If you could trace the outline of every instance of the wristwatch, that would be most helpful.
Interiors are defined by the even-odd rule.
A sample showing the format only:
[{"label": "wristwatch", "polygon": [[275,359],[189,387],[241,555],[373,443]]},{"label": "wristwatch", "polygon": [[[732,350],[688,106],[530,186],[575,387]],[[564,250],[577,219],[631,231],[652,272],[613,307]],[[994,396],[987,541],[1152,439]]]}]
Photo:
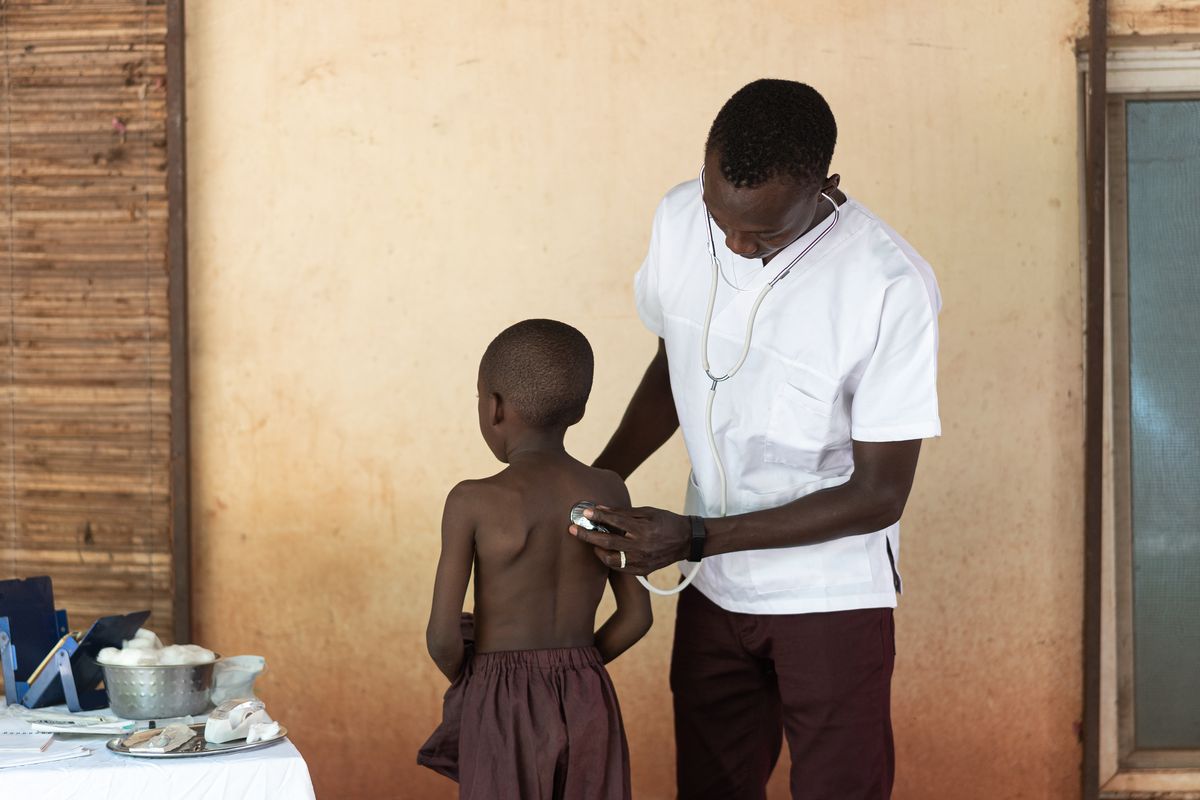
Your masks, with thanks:
[{"label": "wristwatch", "polygon": [[691,541],[689,554],[687,560],[691,562],[700,562],[703,557],[703,553],[704,545],[707,534],[704,524],[703,518],[696,516],[690,516],[691,530]]}]

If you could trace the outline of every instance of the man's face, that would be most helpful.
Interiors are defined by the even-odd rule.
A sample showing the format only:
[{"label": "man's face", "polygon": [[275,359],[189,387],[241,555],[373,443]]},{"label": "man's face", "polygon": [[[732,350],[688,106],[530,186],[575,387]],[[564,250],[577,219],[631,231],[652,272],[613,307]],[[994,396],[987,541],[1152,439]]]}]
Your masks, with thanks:
[{"label": "man's face", "polygon": [[837,177],[833,176],[823,184],[801,185],[787,179],[775,178],[755,188],[735,188],[726,181],[721,172],[718,153],[710,151],[705,160],[703,197],[715,224],[725,236],[725,244],[731,252],[748,259],[770,259],[812,227],[822,190],[829,192],[837,187]]}]

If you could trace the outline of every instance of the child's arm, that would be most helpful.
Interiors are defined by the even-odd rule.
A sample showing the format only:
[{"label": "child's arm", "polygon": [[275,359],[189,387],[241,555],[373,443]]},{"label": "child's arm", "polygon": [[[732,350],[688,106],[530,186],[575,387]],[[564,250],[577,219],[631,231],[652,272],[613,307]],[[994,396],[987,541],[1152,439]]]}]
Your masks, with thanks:
[{"label": "child's arm", "polygon": [[471,487],[465,483],[460,483],[448,494],[442,518],[442,546],[436,575],[431,612],[426,633],[428,652],[442,673],[453,682],[462,668],[464,646],[460,625],[460,618],[474,558],[474,526],[472,518]]},{"label": "child's arm", "polygon": [[[610,570],[609,579],[618,608],[595,634],[595,644],[605,663],[610,662],[642,638],[650,629],[653,619],[649,593],[637,581],[635,576]],[[616,482],[614,502],[620,503],[622,508],[629,505],[630,498],[623,481],[615,474]]]},{"label": "child's arm", "polygon": [[649,594],[637,581],[635,576],[612,571],[608,577],[617,603],[617,609],[595,634],[595,644],[605,664],[610,662],[638,641],[649,631],[653,620]]}]

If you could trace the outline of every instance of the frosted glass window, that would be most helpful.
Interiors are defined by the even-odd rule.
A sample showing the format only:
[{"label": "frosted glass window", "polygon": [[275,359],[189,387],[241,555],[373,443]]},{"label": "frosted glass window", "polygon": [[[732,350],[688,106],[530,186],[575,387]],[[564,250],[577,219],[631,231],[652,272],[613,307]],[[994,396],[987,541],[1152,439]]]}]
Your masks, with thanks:
[{"label": "frosted glass window", "polygon": [[1126,103],[1127,154],[1131,500],[1133,564],[1134,710],[1137,749],[1200,749],[1200,100],[1152,100]]}]

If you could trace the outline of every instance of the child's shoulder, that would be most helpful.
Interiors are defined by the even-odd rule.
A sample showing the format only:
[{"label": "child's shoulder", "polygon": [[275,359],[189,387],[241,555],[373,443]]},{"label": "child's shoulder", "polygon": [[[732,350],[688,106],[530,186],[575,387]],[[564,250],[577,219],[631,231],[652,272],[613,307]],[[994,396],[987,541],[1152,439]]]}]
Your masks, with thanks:
[{"label": "child's shoulder", "polygon": [[628,491],[623,478],[617,473],[613,471],[589,466],[585,468],[588,470],[587,479],[593,485],[597,495],[590,499],[602,504],[627,505],[629,498]]},{"label": "child's shoulder", "polygon": [[481,500],[490,498],[505,492],[504,472],[483,478],[462,480],[452,488],[448,494],[446,502],[447,507],[473,504]]},{"label": "child's shoulder", "polygon": [[521,493],[519,484],[513,480],[510,467],[488,477],[464,480],[455,485],[450,491],[446,499],[446,513],[453,512],[472,517],[480,509],[487,509],[487,516],[495,516],[497,508],[508,508],[519,502]]}]

